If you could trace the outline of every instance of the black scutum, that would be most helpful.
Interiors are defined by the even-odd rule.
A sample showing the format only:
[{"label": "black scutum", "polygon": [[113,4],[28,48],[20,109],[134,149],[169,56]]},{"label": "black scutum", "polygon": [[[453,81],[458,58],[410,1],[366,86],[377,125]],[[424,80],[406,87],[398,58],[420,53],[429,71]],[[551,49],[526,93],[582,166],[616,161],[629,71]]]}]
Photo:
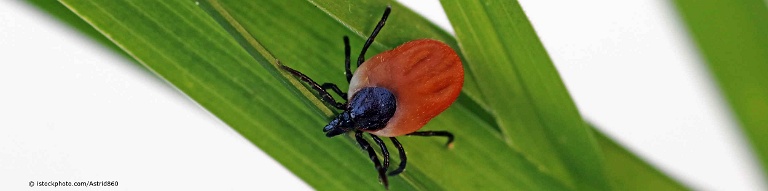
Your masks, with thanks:
[{"label": "black scutum", "polygon": [[389,120],[394,115],[396,108],[396,98],[393,93],[385,88],[379,87],[367,87],[356,92],[349,104],[349,109],[348,111],[353,122],[356,128],[362,130],[376,130],[384,128]]}]

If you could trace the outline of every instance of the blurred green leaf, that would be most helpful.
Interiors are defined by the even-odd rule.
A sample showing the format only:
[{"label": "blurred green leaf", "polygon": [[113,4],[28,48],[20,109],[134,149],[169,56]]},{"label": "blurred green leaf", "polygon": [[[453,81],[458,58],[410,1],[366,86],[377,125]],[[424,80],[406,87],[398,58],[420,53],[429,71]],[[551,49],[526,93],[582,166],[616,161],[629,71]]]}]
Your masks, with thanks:
[{"label": "blurred green leaf", "polygon": [[768,7],[765,0],[675,0],[674,2],[693,38],[731,107],[763,166],[764,178],[768,178],[768,151],[768,109]]}]

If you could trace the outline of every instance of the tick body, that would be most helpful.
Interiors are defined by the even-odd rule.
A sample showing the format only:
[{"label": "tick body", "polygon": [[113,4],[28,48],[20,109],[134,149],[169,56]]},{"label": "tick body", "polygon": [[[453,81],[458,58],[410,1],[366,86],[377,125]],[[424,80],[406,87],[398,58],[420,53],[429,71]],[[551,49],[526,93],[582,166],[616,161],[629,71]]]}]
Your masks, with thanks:
[{"label": "tick body", "polygon": [[[283,65],[281,67],[308,84],[319,93],[322,100],[343,111],[323,128],[326,136],[330,137],[354,131],[356,140],[363,150],[367,151],[379,175],[379,180],[388,188],[387,170],[389,166],[389,154],[383,140],[377,136],[389,137],[398,150],[401,162],[398,168],[388,173],[389,176],[397,175],[405,169],[407,158],[403,147],[395,137],[404,135],[427,136],[443,136],[448,138],[448,146],[453,142],[453,135],[446,131],[417,131],[433,118],[449,107],[457,98],[463,85],[463,69],[458,55],[447,45],[437,40],[425,39],[410,41],[394,49],[379,54],[364,62],[365,52],[384,25],[390,12],[390,7],[387,7],[382,18],[364,45],[357,62],[358,67],[353,76],[350,69],[350,49],[348,37],[344,36],[346,77],[349,84],[348,93],[344,93],[334,84],[327,83],[320,85],[302,73]],[[379,160],[373,148],[363,137],[363,133],[368,133],[381,150],[383,157],[383,165]],[[326,90],[330,89],[345,99],[345,103],[337,102]]]}]

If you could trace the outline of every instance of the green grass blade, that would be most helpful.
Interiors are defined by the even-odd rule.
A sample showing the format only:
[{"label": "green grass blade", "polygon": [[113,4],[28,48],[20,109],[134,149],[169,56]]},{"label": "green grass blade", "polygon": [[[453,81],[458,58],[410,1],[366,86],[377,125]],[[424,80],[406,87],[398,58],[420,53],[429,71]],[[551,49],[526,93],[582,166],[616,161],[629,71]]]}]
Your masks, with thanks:
[{"label": "green grass blade", "polygon": [[[303,71],[319,82],[333,82],[345,87],[343,75],[343,46],[340,36],[347,35],[352,37],[353,50],[358,50],[380,16],[384,6],[393,4],[393,15],[369,52],[368,57],[413,39],[422,38],[439,39],[459,50],[455,39],[424,19],[396,3],[384,1],[373,1],[351,4],[327,0],[305,1],[301,0],[244,2],[238,1],[200,1],[202,9],[189,1],[80,2],[64,0],[66,5],[143,64],[177,87],[315,188],[322,190],[337,190],[384,189],[376,181],[375,172],[367,158],[348,137],[325,138],[319,129],[328,121],[329,110],[302,86],[275,69],[273,58],[278,58],[285,64]],[[467,67],[467,81],[458,102],[424,129],[446,129],[458,135],[455,149],[447,150],[442,146],[443,140],[412,138],[401,138],[409,154],[409,168],[403,175],[391,179],[392,189],[427,190],[439,189],[482,190],[516,189],[523,190],[562,190],[571,187],[519,150],[510,145],[500,131],[481,94],[471,67]],[[653,169],[626,152],[605,157],[632,161],[625,164],[652,171]]]},{"label": "green grass blade", "polygon": [[675,4],[705,60],[742,127],[743,131],[750,140],[752,147],[762,164],[764,177],[768,177],[764,174],[768,171],[768,130],[768,75],[768,8],[764,0],[704,0],[700,1],[686,0],[674,0]]},{"label": "green grass blade", "polygon": [[[313,111],[314,105],[301,101],[308,98],[293,93],[280,82],[280,76],[270,72],[256,59],[201,9],[187,1],[109,1],[101,2],[63,1],[66,5],[146,66],[173,84],[314,187],[323,190],[343,190],[384,189],[376,180],[374,169],[363,153],[347,138],[328,139],[319,131],[327,121],[326,116]],[[429,125],[427,129],[448,129],[460,135],[453,150],[442,147],[445,140],[409,138],[401,139],[409,153],[409,168],[402,176],[392,178],[392,188],[424,190],[443,189],[495,189],[560,190],[565,189],[558,181],[541,172],[520,154],[511,150],[488,124],[478,118],[466,118],[473,116],[471,110],[458,106],[452,108]],[[318,54],[301,53],[300,63],[314,63],[314,66],[294,66],[304,71],[312,69],[323,70],[337,78],[343,79],[338,66],[343,62],[321,62],[322,56],[341,51],[341,46],[330,48],[318,37],[348,34],[353,32],[309,2],[234,2],[220,2],[235,19],[245,14],[245,20],[238,20],[257,39],[262,40],[256,32],[266,28],[248,24],[265,18],[291,24],[291,30],[273,30],[282,32],[301,31],[300,35],[277,35],[259,43],[287,64],[293,64],[289,55],[284,59],[277,53],[282,51],[280,47],[317,47]],[[307,29],[287,14],[269,17],[260,17],[252,14],[262,14],[277,10],[287,10],[287,6],[294,10],[293,14],[312,17]],[[332,34],[311,27],[325,27],[339,28],[343,33],[329,29]],[[289,38],[298,39],[271,46],[268,40],[284,40]],[[252,10],[239,13],[237,9]],[[260,52],[265,59],[271,57]]]},{"label": "green grass blade", "polygon": [[590,129],[586,126],[547,54],[529,22],[516,1],[469,1],[443,0],[442,3],[461,43],[461,49],[469,63],[467,64],[477,79],[482,97],[490,108],[509,143],[514,147],[519,148],[544,169],[569,185],[582,190],[609,190],[609,184],[605,175],[605,166],[599,149]]},{"label": "green grass blade", "polygon": [[[98,2],[76,1],[64,1],[66,5],[146,66],[173,84],[200,104],[257,145],[270,145],[259,147],[279,161],[291,161],[283,163],[286,167],[297,174],[311,174],[315,176],[303,178],[312,185],[323,184],[325,189],[340,188],[362,189],[378,186],[365,171],[326,165],[318,165],[314,159],[324,159],[324,163],[347,164],[354,166],[367,166],[366,158],[361,155],[335,155],[334,153],[348,152],[356,150],[356,146],[342,139],[326,140],[311,131],[300,129],[316,123],[324,123],[327,119],[312,112],[299,99],[283,99],[295,96],[284,88],[279,81],[252,59],[224,30],[192,2],[186,1],[106,1]],[[342,182],[358,182],[347,186]],[[324,145],[320,147],[309,147],[305,145]],[[302,115],[301,120],[295,120],[298,115]],[[347,174],[339,177],[334,173]],[[339,181],[325,182],[332,179]]]}]

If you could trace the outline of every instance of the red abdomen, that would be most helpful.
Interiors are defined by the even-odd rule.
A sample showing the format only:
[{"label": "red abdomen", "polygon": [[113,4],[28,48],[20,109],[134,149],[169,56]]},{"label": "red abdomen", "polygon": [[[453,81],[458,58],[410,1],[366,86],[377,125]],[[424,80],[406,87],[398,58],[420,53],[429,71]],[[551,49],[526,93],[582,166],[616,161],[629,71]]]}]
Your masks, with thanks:
[{"label": "red abdomen", "polygon": [[397,100],[396,112],[385,128],[369,133],[381,136],[392,137],[407,134],[418,130],[433,118],[446,109],[455,101],[459,94],[463,85],[464,75],[460,59],[453,49],[440,41],[428,39],[421,39],[408,42],[392,50],[381,53],[368,60],[360,66],[354,74],[349,87],[349,99],[360,89],[366,87],[384,87],[393,93]]}]

